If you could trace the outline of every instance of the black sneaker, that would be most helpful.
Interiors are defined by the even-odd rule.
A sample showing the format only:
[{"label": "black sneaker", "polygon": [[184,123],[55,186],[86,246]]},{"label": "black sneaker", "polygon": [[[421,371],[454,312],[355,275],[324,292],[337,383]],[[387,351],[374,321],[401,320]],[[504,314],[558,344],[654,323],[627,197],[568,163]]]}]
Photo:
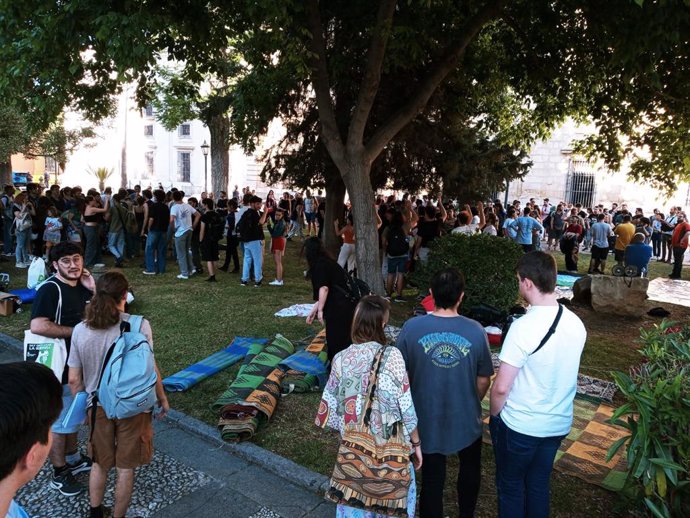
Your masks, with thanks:
[{"label": "black sneaker", "polygon": [[247,286],[248,284],[248,282],[246,281],[241,281],[241,286]]},{"label": "black sneaker", "polygon": [[393,302],[398,303],[402,303],[406,302],[406,299],[402,296],[396,296],[393,300]]},{"label": "black sneaker", "polygon": [[261,287],[262,283],[261,279],[260,281],[256,282],[254,285],[255,288],[257,288]]},{"label": "black sneaker", "polygon": [[88,457],[82,454],[80,458],[76,463],[72,464],[67,464],[68,469],[71,474],[74,475],[85,472],[89,472],[92,467],[92,460]]},{"label": "black sneaker", "polygon": [[84,491],[84,487],[76,481],[69,468],[58,474],[53,473],[50,483],[50,487],[57,490],[62,494],[66,496],[74,496],[79,494]]}]

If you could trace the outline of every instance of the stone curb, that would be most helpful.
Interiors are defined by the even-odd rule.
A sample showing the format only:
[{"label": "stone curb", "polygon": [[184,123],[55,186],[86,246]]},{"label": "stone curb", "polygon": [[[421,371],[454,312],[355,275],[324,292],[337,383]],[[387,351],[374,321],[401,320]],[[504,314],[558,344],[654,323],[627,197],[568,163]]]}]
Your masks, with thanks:
[{"label": "stone curb", "polygon": [[[165,420],[178,428],[193,434],[214,445],[291,482],[292,483],[305,489],[318,494],[324,494],[328,486],[329,481],[328,477],[312,471],[292,461],[249,442],[237,443],[228,443],[222,440],[217,429],[205,423],[182,412],[171,409]],[[0,332],[0,343],[23,353],[23,342]]]}]

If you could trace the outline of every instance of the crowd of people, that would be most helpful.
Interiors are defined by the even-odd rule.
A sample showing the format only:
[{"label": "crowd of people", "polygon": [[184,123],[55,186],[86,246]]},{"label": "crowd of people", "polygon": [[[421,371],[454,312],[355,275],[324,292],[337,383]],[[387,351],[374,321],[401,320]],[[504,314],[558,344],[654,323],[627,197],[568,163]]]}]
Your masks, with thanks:
[{"label": "crowd of people", "polygon": [[[193,275],[202,273],[205,262],[209,282],[216,282],[216,270],[233,273],[240,272],[238,248],[243,249],[242,285],[247,285],[252,277],[255,286],[260,287],[263,279],[264,229],[266,225],[271,238],[270,251],[276,265],[276,278],[270,285],[283,286],[282,259],[287,242],[296,236],[301,239],[322,233],[325,205],[307,189],[304,195],[285,192],[279,201],[271,190],[264,203],[249,187],[239,190],[236,185],[231,199],[222,191],[215,200],[213,193],[201,193],[200,200],[174,188],[167,192],[162,189],[122,188],[115,192],[109,187],[102,192],[92,189],[83,194],[81,187],[51,186],[45,194],[39,184],[28,184],[25,191],[19,192],[11,185],[5,186],[0,202],[2,213],[3,256],[16,258],[16,268],[28,268],[34,257],[48,258],[51,248],[62,241],[82,244],[86,268],[103,267],[102,254],[108,252],[115,258],[115,267],[122,267],[139,257],[146,275],[165,274],[168,257],[177,261],[179,269],[178,279],[186,280]],[[219,242],[226,237],[226,256],[222,267],[215,267],[220,255]],[[248,218],[240,223],[245,212]]]},{"label": "crowd of people", "polygon": [[[93,393],[108,349],[130,318],[126,310],[127,278],[118,270],[108,271],[95,282],[89,270],[100,264],[102,251],[109,250],[120,268],[143,252],[146,275],[164,274],[169,253],[178,261],[181,282],[207,267],[209,282],[215,282],[221,239],[226,238],[226,256],[221,271],[241,272],[240,285],[261,287],[267,227],[276,268],[275,287],[284,285],[282,258],[288,240],[301,236],[315,303],[306,321],[325,323],[330,375],[315,422],[338,430],[345,441],[352,424],[364,425],[379,446],[394,441],[408,451],[392,485],[395,495],[384,500],[361,481],[347,478],[358,469],[335,467],[341,477],[329,490],[329,497],[339,503],[338,517],[360,516],[361,508],[375,511],[387,506],[414,514],[416,493],[414,468],[422,469],[420,516],[441,516],[447,457],[456,454],[461,462],[457,481],[459,517],[474,516],[481,476],[481,400],[489,390],[493,373],[486,332],[478,323],[458,315],[466,285],[461,273],[451,269],[434,273],[430,288],[435,310],[405,323],[394,347],[387,345],[383,330],[388,320],[391,301],[402,301],[406,274],[417,261],[427,261],[431,243],[444,234],[484,235],[515,241],[525,252],[517,266],[520,294],[532,307],[510,328],[500,353],[501,366],[491,391],[490,427],[495,457],[499,515],[503,518],[549,516],[549,479],[556,450],[571,427],[577,373],[586,332],[578,317],[555,301],[556,261],[548,251],[561,247],[569,270],[576,271],[579,251],[591,249],[590,273],[603,273],[611,248],[618,264],[638,267],[636,274],[644,275],[649,260],[674,261],[673,278],[679,278],[690,227],[681,208],[647,218],[639,208],[632,215],[625,206],[585,208],[569,205],[516,201],[506,209],[500,202],[462,206],[441,197],[379,197],[375,200],[382,271],[388,297],[352,295],[352,274],[357,274],[355,214],[346,205],[332,230],[343,240],[337,260],[322,243],[326,203],[317,196],[285,193],[278,201],[271,191],[264,201],[248,188],[215,198],[203,192],[199,200],[178,190],[123,189],[113,192],[52,187],[44,196],[34,183],[23,193],[7,187],[2,198],[5,254],[14,254],[19,268],[26,266],[30,256],[45,256],[55,275],[39,289],[32,307],[31,333],[66,340],[67,359],[57,387],[38,367],[10,366],[0,380],[3,399],[13,390],[4,383],[17,373],[38,380],[32,396],[21,400],[44,420],[14,423],[13,408],[1,417],[13,425],[0,431],[7,434],[29,433],[0,468],[0,495],[11,495],[32,476],[47,454],[52,468],[51,487],[70,497],[85,491],[74,475],[89,470],[90,517],[103,517],[103,498],[109,469],[117,468],[114,517],[125,517],[131,497],[135,467],[151,461],[153,408],[125,420],[111,419],[96,407],[86,456],[78,447],[75,427],[65,427],[63,416],[78,392]],[[156,393],[161,417],[170,408],[156,367]],[[0,516],[24,517],[17,505],[6,498],[0,501]],[[59,402],[43,413],[34,398],[43,393]],[[153,346],[150,323],[144,319],[139,327],[148,345]],[[376,476],[386,481],[386,469]],[[243,249],[240,269],[238,249]]]}]

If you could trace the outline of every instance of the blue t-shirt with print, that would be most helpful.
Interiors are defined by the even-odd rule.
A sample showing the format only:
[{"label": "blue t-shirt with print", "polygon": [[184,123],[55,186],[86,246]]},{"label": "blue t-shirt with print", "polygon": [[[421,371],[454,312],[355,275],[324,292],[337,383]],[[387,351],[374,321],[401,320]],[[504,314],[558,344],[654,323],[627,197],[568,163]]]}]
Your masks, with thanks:
[{"label": "blue t-shirt with print", "polygon": [[441,317],[430,314],[410,319],[404,324],[396,344],[404,357],[409,376],[412,394],[419,421],[419,429],[423,453],[437,453],[448,455],[462,450],[480,438],[482,432],[481,405],[476,388],[477,376],[492,376],[493,369],[486,332],[478,322],[464,317]]},{"label": "blue t-shirt with print", "polygon": [[13,500],[11,500],[9,508],[5,518],[30,518],[28,514],[24,510],[21,506],[20,506]]}]

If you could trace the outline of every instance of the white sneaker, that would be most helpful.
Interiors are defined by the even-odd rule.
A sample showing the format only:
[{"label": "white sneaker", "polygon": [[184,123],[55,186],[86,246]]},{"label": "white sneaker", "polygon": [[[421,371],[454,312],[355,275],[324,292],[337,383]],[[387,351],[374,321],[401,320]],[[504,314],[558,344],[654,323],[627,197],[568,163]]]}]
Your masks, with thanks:
[{"label": "white sneaker", "polygon": [[145,275],[156,275],[157,272],[150,272],[145,270],[145,271],[141,272]]},{"label": "white sneaker", "polygon": [[14,266],[19,269],[23,269],[28,268],[29,265],[25,263],[18,263]]},{"label": "white sneaker", "polygon": [[276,286],[283,286],[283,284],[284,284],[282,280],[276,280],[278,279],[274,280],[274,281],[269,283],[269,285]]},{"label": "white sneaker", "polygon": [[97,263],[93,265],[95,266],[93,267],[98,268],[104,268],[106,265],[103,263]]},{"label": "white sneaker", "polygon": [[180,274],[176,276],[178,277],[176,278],[183,280],[187,280],[190,278],[186,275]]}]

